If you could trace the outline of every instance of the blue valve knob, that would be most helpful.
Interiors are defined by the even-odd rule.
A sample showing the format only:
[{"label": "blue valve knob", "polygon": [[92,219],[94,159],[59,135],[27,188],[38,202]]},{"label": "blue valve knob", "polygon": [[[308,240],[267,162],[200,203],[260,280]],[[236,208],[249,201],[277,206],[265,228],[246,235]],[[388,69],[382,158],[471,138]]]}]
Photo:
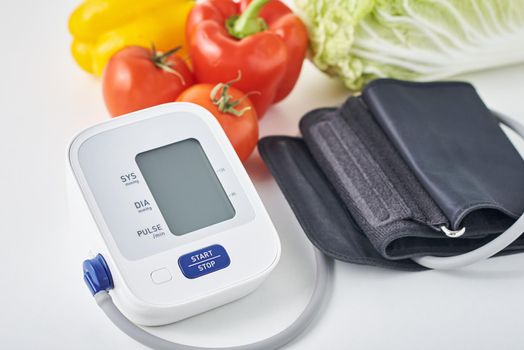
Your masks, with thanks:
[{"label": "blue valve knob", "polygon": [[113,280],[108,266],[105,260],[101,254],[98,254],[95,258],[86,260],[83,262],[83,266],[84,280],[89,289],[93,295],[101,291],[107,291],[114,288]]}]

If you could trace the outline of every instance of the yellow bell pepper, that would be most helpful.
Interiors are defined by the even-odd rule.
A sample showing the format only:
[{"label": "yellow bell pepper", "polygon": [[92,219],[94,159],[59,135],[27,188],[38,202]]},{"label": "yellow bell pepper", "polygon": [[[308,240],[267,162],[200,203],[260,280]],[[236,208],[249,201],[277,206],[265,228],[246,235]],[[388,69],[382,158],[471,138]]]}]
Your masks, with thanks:
[{"label": "yellow bell pepper", "polygon": [[107,63],[114,53],[127,46],[135,45],[149,48],[153,45],[160,51],[166,51],[180,45],[185,46],[185,25],[187,16],[194,4],[194,0],[86,0],[71,13],[69,21],[69,30],[73,37],[71,51],[76,61],[84,70],[97,76],[101,76]]}]

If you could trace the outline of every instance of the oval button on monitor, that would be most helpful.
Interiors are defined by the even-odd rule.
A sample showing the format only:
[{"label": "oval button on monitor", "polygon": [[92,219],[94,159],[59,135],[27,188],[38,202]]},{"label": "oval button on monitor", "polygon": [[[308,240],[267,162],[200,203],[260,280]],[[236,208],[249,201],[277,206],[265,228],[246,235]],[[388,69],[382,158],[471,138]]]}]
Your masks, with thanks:
[{"label": "oval button on monitor", "polygon": [[156,270],[151,273],[151,277],[152,281],[156,284],[162,284],[168,282],[172,279],[172,276],[170,272],[167,268],[163,268]]},{"label": "oval button on monitor", "polygon": [[178,263],[181,270],[185,277],[192,279],[226,268],[230,263],[230,259],[225,249],[220,245],[213,245],[184,255],[179,258]]}]

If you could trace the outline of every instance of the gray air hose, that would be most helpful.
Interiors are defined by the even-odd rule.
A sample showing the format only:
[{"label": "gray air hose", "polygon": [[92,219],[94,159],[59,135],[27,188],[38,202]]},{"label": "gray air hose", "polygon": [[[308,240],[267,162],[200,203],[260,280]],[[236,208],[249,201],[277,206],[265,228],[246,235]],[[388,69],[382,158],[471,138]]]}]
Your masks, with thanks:
[{"label": "gray air hose", "polygon": [[146,346],[156,350],[272,350],[280,348],[294,339],[302,333],[312,321],[320,309],[324,301],[329,284],[330,285],[332,277],[332,261],[315,248],[316,271],[315,284],[313,292],[308,304],[298,318],[286,328],[275,335],[260,341],[254,343],[232,347],[212,348],[193,346],[176,343],[166,340],[149,333],[126,318],[115,305],[108,291],[103,290],[94,295],[96,302],[111,321],[123,332],[138,342]]}]

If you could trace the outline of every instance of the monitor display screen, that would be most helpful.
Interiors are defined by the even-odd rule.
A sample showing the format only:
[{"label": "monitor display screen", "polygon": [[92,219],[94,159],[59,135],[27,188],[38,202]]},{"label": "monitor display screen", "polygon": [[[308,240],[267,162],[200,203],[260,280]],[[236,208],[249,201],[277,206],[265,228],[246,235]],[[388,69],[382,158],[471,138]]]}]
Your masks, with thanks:
[{"label": "monitor display screen", "polygon": [[230,219],[235,216],[235,211],[212,166],[198,140],[191,138],[141,153],[136,156],[136,162],[171,232],[176,235],[183,235]]}]

